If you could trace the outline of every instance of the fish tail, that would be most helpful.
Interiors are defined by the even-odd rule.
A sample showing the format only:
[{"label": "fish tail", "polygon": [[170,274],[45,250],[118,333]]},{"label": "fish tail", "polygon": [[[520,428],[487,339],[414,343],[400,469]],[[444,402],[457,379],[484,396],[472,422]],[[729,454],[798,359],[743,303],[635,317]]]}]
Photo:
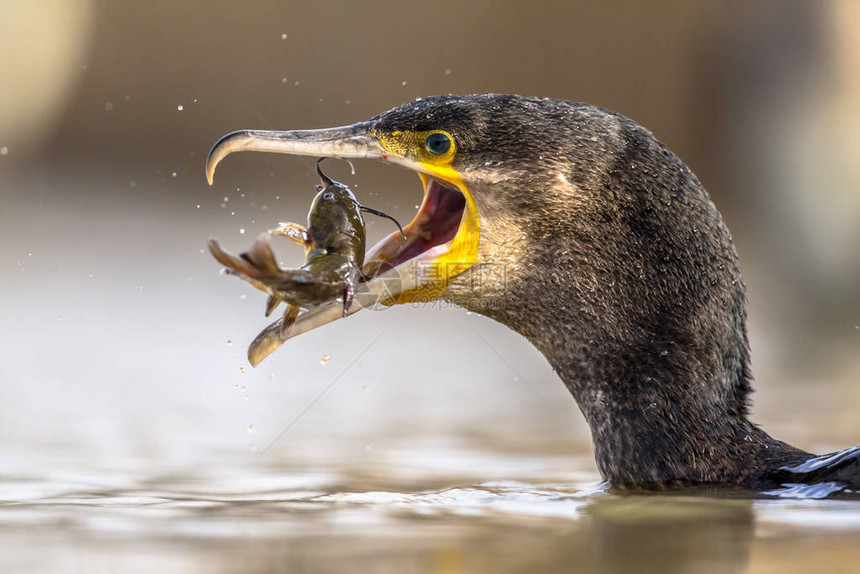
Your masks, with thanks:
[{"label": "fish tail", "polygon": [[241,257],[250,263],[258,270],[260,274],[268,276],[276,276],[281,273],[271,246],[269,234],[264,233],[259,235],[249,251],[241,254]]},{"label": "fish tail", "polygon": [[274,256],[268,234],[261,234],[254,243],[250,251],[241,254],[237,257],[224,251],[215,239],[210,239],[208,246],[213,256],[230,271],[240,275],[252,282],[268,283],[281,273]]}]

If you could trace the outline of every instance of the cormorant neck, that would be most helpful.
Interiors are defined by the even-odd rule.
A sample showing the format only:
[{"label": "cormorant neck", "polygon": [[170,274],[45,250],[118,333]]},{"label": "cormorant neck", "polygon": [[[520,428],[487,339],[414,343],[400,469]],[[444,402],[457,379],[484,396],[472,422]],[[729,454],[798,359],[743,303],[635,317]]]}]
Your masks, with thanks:
[{"label": "cormorant neck", "polygon": [[[593,124],[579,136],[591,142],[571,142],[566,157],[546,152],[544,171],[482,181],[472,176],[473,188],[482,218],[478,273],[495,280],[481,282],[480,297],[492,300],[478,310],[523,335],[544,354],[577,401],[592,431],[598,468],[605,478],[619,485],[679,482],[752,484],[780,466],[811,456],[770,437],[747,419],[751,377],[747,337],[744,287],[731,238],[710,198],[690,170],[648,132],[626,118],[591,110]],[[447,297],[461,304],[475,298],[473,278],[451,284]],[[577,155],[592,148],[599,133],[603,152],[584,158]]]},{"label": "cormorant neck", "polygon": [[556,339],[530,333],[528,339],[542,351],[577,401],[590,427],[594,442],[596,462],[602,476],[615,484],[647,485],[675,482],[692,483],[751,484],[762,479],[764,469],[775,469],[793,459],[791,448],[772,438],[748,420],[745,411],[739,411],[737,397],[727,396],[721,389],[742,384],[735,378],[742,374],[717,364],[705,365],[697,349],[690,349],[677,341],[662,339],[659,334],[636,341],[614,340],[606,337],[585,339],[564,333],[576,346],[558,344]]},{"label": "cormorant neck", "polygon": [[[632,337],[618,337],[597,318],[566,302],[574,300],[563,278],[568,274],[557,268],[558,280],[539,286],[509,278],[506,305],[490,305],[482,312],[519,332],[542,352],[576,400],[589,425],[594,443],[596,462],[602,477],[617,485],[649,485],[671,483],[706,483],[760,485],[769,471],[809,458],[803,453],[771,437],[747,419],[744,388],[748,385],[745,340],[739,336],[734,349],[709,349],[697,346],[695,332],[641,331]],[[525,301],[539,291],[541,304],[529,305]]]}]

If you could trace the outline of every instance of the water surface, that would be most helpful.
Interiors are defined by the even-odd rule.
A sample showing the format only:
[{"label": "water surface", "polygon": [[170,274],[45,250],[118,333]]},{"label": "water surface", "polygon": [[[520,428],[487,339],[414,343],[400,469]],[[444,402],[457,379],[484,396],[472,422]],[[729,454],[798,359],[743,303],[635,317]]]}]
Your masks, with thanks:
[{"label": "water surface", "polygon": [[[245,362],[245,346],[265,323],[262,297],[236,279],[222,276],[204,248],[209,235],[235,250],[278,220],[301,220],[301,209],[260,190],[227,191],[229,202],[207,188],[172,190],[173,178],[137,182],[132,195],[126,178],[69,174],[61,179],[42,176],[4,181],[0,226],[15,242],[0,242],[0,286],[7,302],[0,331],[0,571],[114,572],[118,571],[197,572],[850,572],[860,563],[860,502],[818,500],[755,500],[695,495],[629,495],[604,492],[596,472],[587,428],[574,402],[542,356],[517,335],[481,317],[453,309],[404,307],[359,314],[296,339],[254,370]],[[786,374],[767,362],[754,323],[753,348],[758,379],[754,419],[776,436],[816,452],[833,451],[859,442],[857,369],[846,351],[819,373]],[[301,253],[284,248],[287,262],[301,260]],[[311,169],[298,189],[314,189]]]},{"label": "water surface", "polygon": [[[419,454],[425,465],[408,466],[309,468],[253,464],[231,472],[207,468],[177,469],[172,473],[120,472],[73,473],[56,471],[45,476],[4,476],[0,485],[3,498],[0,508],[0,568],[5,571],[309,572],[693,572],[852,571],[860,556],[860,504],[849,501],[787,499],[755,500],[733,496],[609,494],[590,469],[588,457],[493,455],[476,451],[449,452],[429,450]],[[516,476],[516,480],[481,480],[505,474]]]}]

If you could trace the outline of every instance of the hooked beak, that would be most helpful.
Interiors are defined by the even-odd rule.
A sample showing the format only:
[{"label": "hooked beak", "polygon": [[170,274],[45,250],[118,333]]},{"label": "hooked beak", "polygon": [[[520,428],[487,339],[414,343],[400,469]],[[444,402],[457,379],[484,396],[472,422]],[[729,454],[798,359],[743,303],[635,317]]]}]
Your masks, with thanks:
[{"label": "hooked beak", "polygon": [[[356,158],[372,158],[403,166],[418,173],[424,186],[424,201],[412,222],[385,238],[367,252],[363,272],[366,279],[358,284],[352,304],[345,313],[342,305],[334,302],[301,313],[287,334],[282,334],[281,319],[270,325],[253,341],[248,351],[249,362],[255,366],[290,338],[359,311],[364,308],[434,298],[443,292],[451,278],[472,266],[477,259],[480,224],[476,205],[469,188],[457,172],[449,168],[438,168],[384,147],[372,132],[367,122],[348,126],[328,129],[295,131],[266,131],[244,130],[231,133],[221,138],[210,151],[206,164],[206,177],[211,186],[216,166],[229,154],[240,151],[259,151],[319,157]],[[385,217],[391,216],[362,206],[363,210]]]},{"label": "hooked beak", "polygon": [[205,169],[207,181],[212,186],[216,167],[225,157],[235,152],[248,151],[267,152],[318,157],[361,158],[382,158],[385,152],[378,140],[369,134],[367,124],[360,123],[349,126],[316,130],[278,131],[254,130],[242,130],[233,132],[224,136],[214,145],[207,158]]}]

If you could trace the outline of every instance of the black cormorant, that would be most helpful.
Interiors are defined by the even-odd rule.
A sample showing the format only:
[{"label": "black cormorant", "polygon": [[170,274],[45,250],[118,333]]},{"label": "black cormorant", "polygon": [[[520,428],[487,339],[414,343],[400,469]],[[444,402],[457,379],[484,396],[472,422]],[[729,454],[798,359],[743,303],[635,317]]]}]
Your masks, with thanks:
[{"label": "black cormorant", "polygon": [[[376,277],[367,284],[369,291],[391,277],[418,277],[387,288],[400,302],[438,296],[491,317],[523,335],[543,353],[577,401],[591,429],[600,474],[615,485],[717,484],[764,488],[793,483],[832,483],[835,489],[860,490],[860,457],[856,448],[820,458],[773,438],[748,419],[751,378],[744,286],[731,236],[704,187],[684,163],[642,126],[619,114],[589,105],[553,99],[489,94],[422,98],[348,127],[301,131],[237,131],[222,138],[210,152],[205,171],[210,184],[217,162],[234,151],[266,151],[300,155],[379,159],[417,171],[424,184],[424,203],[406,229],[407,243],[395,232],[368,252],[364,272]],[[302,315],[293,330],[295,335],[341,316],[320,310]],[[403,274],[404,268],[420,264],[425,272]]]}]

